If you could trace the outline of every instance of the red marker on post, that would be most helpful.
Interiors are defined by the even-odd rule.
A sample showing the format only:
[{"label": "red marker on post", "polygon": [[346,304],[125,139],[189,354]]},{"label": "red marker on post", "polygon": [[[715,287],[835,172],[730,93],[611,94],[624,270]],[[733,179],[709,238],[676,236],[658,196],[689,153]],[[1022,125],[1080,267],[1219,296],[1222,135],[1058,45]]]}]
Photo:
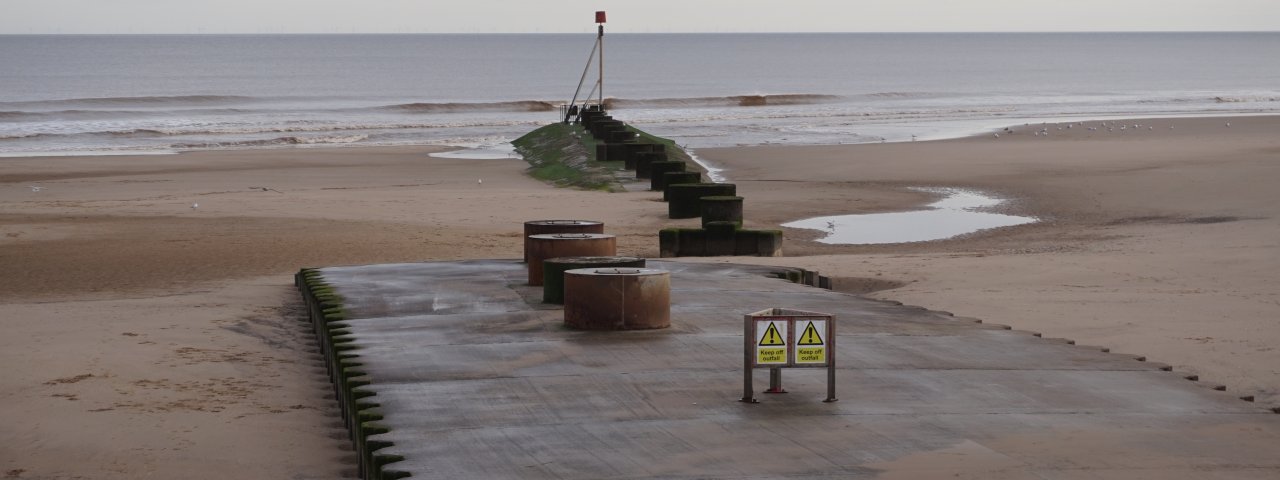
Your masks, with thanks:
[{"label": "red marker on post", "polygon": [[595,21],[598,25],[599,59],[598,63],[599,67],[599,75],[598,104],[602,110],[604,107],[603,97],[604,59],[604,47],[603,42],[604,28],[603,26],[606,21],[606,11],[595,11]]}]

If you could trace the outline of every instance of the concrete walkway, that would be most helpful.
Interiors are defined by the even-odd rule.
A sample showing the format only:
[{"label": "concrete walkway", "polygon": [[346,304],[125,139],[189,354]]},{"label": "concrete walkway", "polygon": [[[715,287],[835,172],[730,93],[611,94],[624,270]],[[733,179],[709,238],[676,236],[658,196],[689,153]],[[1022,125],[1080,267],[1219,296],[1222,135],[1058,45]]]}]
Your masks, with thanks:
[{"label": "concrete walkway", "polygon": [[[1172,372],[1162,365],[922,309],[860,298],[769,278],[772,267],[651,261],[648,266],[672,271],[672,329],[602,333],[565,330],[560,309],[540,304],[541,288],[524,286],[525,270],[520,262],[492,260],[323,268],[318,272],[342,297],[353,350],[378,409],[387,432],[367,438],[394,444],[376,453],[404,457],[382,468],[419,478],[550,479],[651,478],[967,478],[1003,479],[1280,478],[1280,415]],[[825,403],[825,369],[789,369],[782,375],[788,394],[757,394],[761,404],[742,404],[743,313],[776,307],[834,313],[838,326],[838,402]],[[759,369],[754,377],[757,391],[768,386],[768,370]]]}]

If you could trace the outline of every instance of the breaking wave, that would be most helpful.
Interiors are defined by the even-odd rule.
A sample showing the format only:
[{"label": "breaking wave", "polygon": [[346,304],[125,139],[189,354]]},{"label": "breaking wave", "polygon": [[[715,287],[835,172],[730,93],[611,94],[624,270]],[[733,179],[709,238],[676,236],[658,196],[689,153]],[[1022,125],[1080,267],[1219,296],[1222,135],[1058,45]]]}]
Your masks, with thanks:
[{"label": "breaking wave", "polygon": [[672,108],[737,106],[746,107],[773,105],[802,105],[837,102],[844,98],[840,96],[817,94],[781,94],[777,95],[745,95],[713,97],[666,98],[648,99],[632,99],[608,98],[604,100],[606,108]]},{"label": "breaking wave", "polygon": [[99,110],[77,109],[41,111],[0,111],[0,122],[84,120],[117,119],[143,117],[159,115],[237,115],[250,113],[254,110],[230,108],[216,108],[212,109],[155,111],[129,110]]},{"label": "breaking wave", "polygon": [[199,135],[231,135],[283,133],[310,133],[383,130],[428,130],[479,127],[507,127],[525,125],[538,125],[542,122],[525,120],[504,121],[451,122],[437,123],[362,123],[280,126],[269,125],[238,127],[240,126],[181,128],[135,128],[81,132],[54,133],[40,132],[0,134],[0,140],[28,138],[40,138],[90,136],[129,137],[153,137]]},{"label": "breaking wave", "polygon": [[59,136],[59,134],[37,133],[18,133],[14,134],[0,134],[0,140],[7,140],[29,138],[35,138],[48,137]]},{"label": "breaking wave", "polygon": [[[635,99],[621,98],[607,98],[603,101],[608,109],[645,108],[656,109],[667,108],[713,107],[729,107],[738,106],[747,107],[771,105],[801,105],[838,102],[845,97],[817,94],[782,94],[778,95],[744,95],[709,97]],[[496,112],[546,112],[558,110],[563,102],[539,100],[522,100],[518,101],[479,103],[415,103],[388,105],[380,108],[391,110],[424,113],[433,113]]]},{"label": "breaking wave", "polygon": [[1255,103],[1276,102],[1280,101],[1280,96],[1242,96],[1238,97],[1228,96],[1218,96],[1213,98],[1216,103]]},{"label": "breaking wave", "polygon": [[390,105],[381,108],[392,110],[425,113],[447,113],[492,111],[499,112],[503,111],[516,112],[541,112],[554,111],[558,109],[557,104],[548,101],[526,100],[522,101],[475,103],[414,103]]},{"label": "breaking wave", "polygon": [[329,136],[309,137],[289,136],[266,139],[220,142],[202,142],[173,144],[169,148],[178,149],[203,149],[226,148],[239,148],[294,145],[348,144],[362,141],[367,139],[369,135],[348,135],[344,136]]},{"label": "breaking wave", "polygon": [[71,106],[85,106],[89,107],[102,106],[138,105],[151,106],[178,105],[214,105],[240,103],[257,100],[256,97],[220,95],[184,95],[182,96],[149,96],[127,97],[100,97],[11,102],[0,102],[0,107],[7,108],[21,107],[32,108],[64,107]]}]

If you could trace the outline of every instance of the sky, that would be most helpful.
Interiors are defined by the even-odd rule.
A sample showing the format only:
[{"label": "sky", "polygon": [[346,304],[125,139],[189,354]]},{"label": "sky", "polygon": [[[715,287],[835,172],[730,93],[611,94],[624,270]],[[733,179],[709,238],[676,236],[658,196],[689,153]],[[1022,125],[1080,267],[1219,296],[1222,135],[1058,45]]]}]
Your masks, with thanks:
[{"label": "sky", "polygon": [[0,34],[53,33],[578,33],[594,31],[593,11],[608,11],[607,31],[618,33],[674,32],[1013,32],[1064,31],[1280,31],[1280,0],[629,0],[625,1],[583,0],[0,0]]}]

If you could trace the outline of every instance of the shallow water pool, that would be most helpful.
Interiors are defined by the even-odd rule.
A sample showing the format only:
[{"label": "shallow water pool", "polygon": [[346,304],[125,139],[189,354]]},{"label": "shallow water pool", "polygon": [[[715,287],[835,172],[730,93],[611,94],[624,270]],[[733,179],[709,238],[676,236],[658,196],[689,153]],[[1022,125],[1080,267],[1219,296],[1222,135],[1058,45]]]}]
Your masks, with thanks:
[{"label": "shallow water pool", "polygon": [[816,241],[827,244],[879,244],[917,242],[945,239],[986,229],[1012,226],[1036,222],[1037,218],[985,212],[979,210],[999,205],[1004,200],[975,191],[958,189],[919,189],[944,194],[944,198],[927,206],[927,210],[889,213],[844,215],[816,217],[783,224],[783,227],[810,229],[826,232],[826,236]]}]

